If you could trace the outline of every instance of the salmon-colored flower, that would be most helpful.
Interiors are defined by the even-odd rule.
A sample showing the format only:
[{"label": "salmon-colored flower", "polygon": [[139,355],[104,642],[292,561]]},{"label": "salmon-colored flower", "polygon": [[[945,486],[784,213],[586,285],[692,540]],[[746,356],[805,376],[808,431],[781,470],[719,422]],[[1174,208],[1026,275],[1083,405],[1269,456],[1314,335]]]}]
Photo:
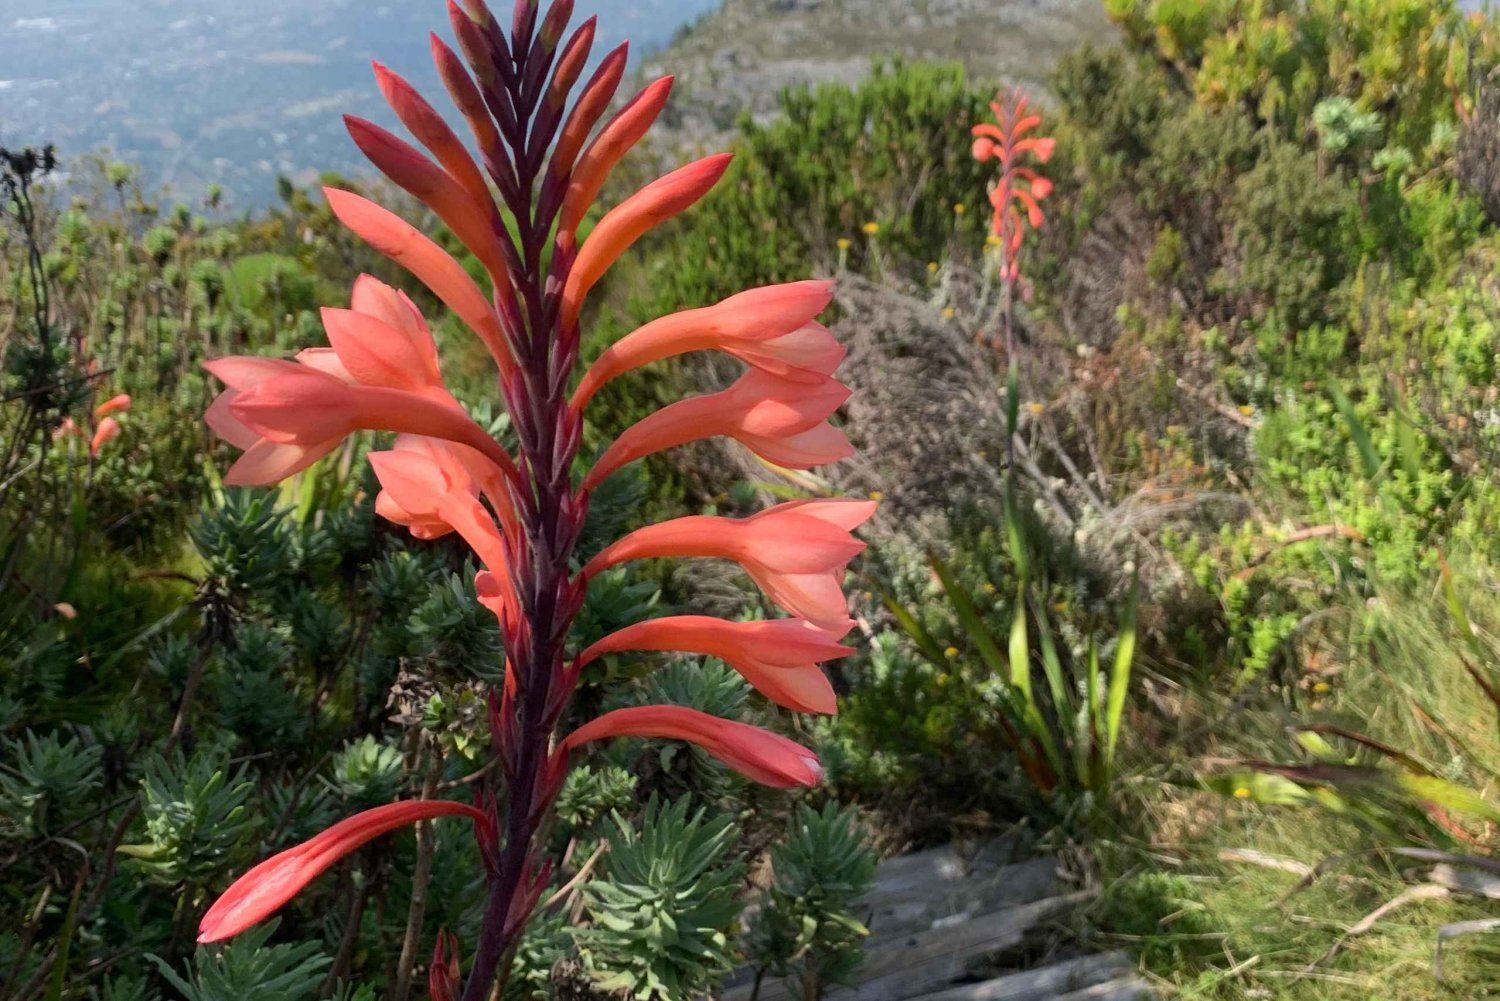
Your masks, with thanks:
[{"label": "salmon-colored flower", "polygon": [[437,800],[409,800],[377,807],[341,821],[307,841],[267,859],[240,877],[212,904],[200,923],[198,942],[209,943],[238,934],[274,913],[330,866],[374,838],[404,825],[441,816],[466,815],[482,826],[490,822],[483,812],[467,804]]},{"label": "salmon-colored flower", "polygon": [[[239,357],[210,360],[204,365],[231,388],[211,405],[207,416],[211,427],[227,440],[247,450],[225,479],[228,484],[272,483],[310,465],[356,430],[385,430],[441,438],[473,447],[503,469],[511,469],[514,465],[502,448],[454,403],[446,403],[410,390],[352,384],[307,364],[263,358]],[[262,442],[291,448],[277,449],[261,446]]]},{"label": "salmon-colored flower", "polygon": [[734,622],[706,616],[684,615],[647,620],[621,629],[589,647],[579,657],[579,666],[585,666],[600,656],[629,650],[683,652],[719,658],[741,674],[755,688],[776,703],[795,711],[828,714],[836,713],[835,693],[817,664],[849,655],[854,650],[837,642],[854,624],[847,619],[836,629],[822,629],[802,619],[778,619],[762,621]]},{"label": "salmon-colored flower", "polygon": [[717,182],[728,168],[733,154],[724,153],[707,157],[684,166],[651,183],[607,213],[589,234],[572,265],[563,293],[562,325],[566,328],[576,322],[582,302],[596,283],[630,246],[652,228],[679,214],[702,198]]},{"label": "salmon-colored flower", "polygon": [[613,472],[638,459],[695,440],[716,436],[732,437],[769,462],[789,468],[804,469],[848,458],[854,451],[843,433],[831,427],[819,432],[819,426],[848,399],[849,389],[831,378],[819,376],[815,382],[793,381],[753,369],[723,392],[683,400],[663,408],[629,428],[606,450],[584,481],[584,489],[591,489]]},{"label": "salmon-colored flower", "polygon": [[750,290],[724,300],[714,306],[680,311],[648,323],[607,348],[588,370],[573,396],[573,406],[581,410],[605,383],[625,373],[656,361],[699,350],[719,349],[771,374],[796,381],[817,381],[819,376],[830,376],[845,352],[828,331],[812,321],[832,301],[832,281],[805,281]]},{"label": "salmon-colored flower", "polygon": [[121,428],[117,420],[112,417],[105,417],[97,426],[90,443],[90,455],[97,457],[104,445],[118,436],[121,432]]},{"label": "salmon-colored flower", "polygon": [[710,516],[689,516],[641,528],[601,551],[583,570],[585,578],[625,561],[666,557],[695,557],[728,559],[739,563],[763,591],[783,609],[824,629],[835,629],[848,618],[848,604],[841,587],[846,564],[866,546],[850,533],[874,513],[874,502],[843,499],[787,502],[745,519]]},{"label": "salmon-colored flower", "polygon": [[377,510],[391,521],[423,528],[429,538],[454,530],[469,544],[486,568],[504,574],[509,562],[505,554],[505,545],[495,519],[480,501],[480,488],[456,452],[461,447],[433,439],[404,436],[395,450],[369,453],[368,458],[382,486],[383,508],[377,498]]},{"label": "salmon-colored flower", "polygon": [[732,769],[758,783],[776,788],[812,787],[822,778],[822,770],[816,754],[795,742],[763,729],[680,706],[642,706],[620,709],[604,714],[574,731],[560,744],[560,752],[565,754],[589,742],[617,736],[653,737],[683,740],[695,744]]},{"label": "salmon-colored flower", "polygon": [[459,263],[433,241],[390,211],[357,195],[334,188],[324,188],[323,192],[335,216],[348,228],[375,249],[407,269],[474,331],[490,352],[503,372],[510,371],[514,363],[497,314],[485,295]]},{"label": "salmon-colored flower", "polygon": [[121,393],[109,399],[95,408],[94,417],[99,420],[114,413],[128,411],[132,404],[132,398],[129,394]]}]

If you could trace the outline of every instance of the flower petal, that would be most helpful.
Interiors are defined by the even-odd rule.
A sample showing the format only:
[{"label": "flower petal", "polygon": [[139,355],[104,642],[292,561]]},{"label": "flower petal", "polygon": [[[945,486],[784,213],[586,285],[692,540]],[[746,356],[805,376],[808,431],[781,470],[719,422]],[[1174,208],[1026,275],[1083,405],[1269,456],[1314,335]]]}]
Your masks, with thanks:
[{"label": "flower petal", "polygon": [[489,823],[485,815],[467,804],[438,800],[409,800],[378,807],[358,814],[336,824],[307,841],[267,859],[236,880],[206,912],[200,924],[198,942],[209,943],[236,935],[271,915],[330,866],[375,837],[411,823],[447,815],[466,815],[481,825]]},{"label": "flower petal", "polygon": [[346,227],[375,249],[407,269],[474,331],[491,353],[504,374],[512,370],[514,362],[496,314],[485,295],[454,258],[410,224],[385,208],[352,193],[325,186],[323,191],[334,214]]},{"label": "flower petal", "polygon": [[564,289],[561,325],[567,329],[576,321],[584,298],[603,275],[635,241],[651,229],[693,205],[713,187],[728,168],[733,154],[722,153],[693,162],[670,173],[646,186],[606,214],[588,236],[572,266]]},{"label": "flower petal", "polygon": [[589,742],[616,736],[652,737],[685,740],[700,747],[724,764],[754,781],[777,788],[811,787],[822,778],[822,770],[815,753],[790,740],[762,729],[679,706],[642,706],[615,710],[597,718],[575,731],[563,741],[560,749],[565,753]]}]

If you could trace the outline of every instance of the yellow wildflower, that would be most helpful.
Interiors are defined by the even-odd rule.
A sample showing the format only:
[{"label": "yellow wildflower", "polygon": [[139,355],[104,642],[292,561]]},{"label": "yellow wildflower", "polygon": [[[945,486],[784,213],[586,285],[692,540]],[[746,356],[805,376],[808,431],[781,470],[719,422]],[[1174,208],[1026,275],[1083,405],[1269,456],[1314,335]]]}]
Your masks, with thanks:
[{"label": "yellow wildflower", "polygon": [[1000,246],[1002,241],[1000,237],[997,234],[991,233],[986,238],[986,245],[992,248]]},{"label": "yellow wildflower", "polygon": [[846,237],[844,238],[838,238],[837,245],[838,249],[843,250],[848,250],[852,245],[852,241]]},{"label": "yellow wildflower", "polygon": [[946,658],[956,658],[959,652],[957,648],[952,646],[950,646],[945,649],[944,654]]},{"label": "yellow wildflower", "polygon": [[961,202],[958,202],[953,205],[953,212],[957,215],[963,215],[966,210],[965,204]]},{"label": "yellow wildflower", "polygon": [[1032,402],[1027,404],[1027,409],[1031,414],[1038,415],[1044,412],[1044,405],[1037,402]]},{"label": "yellow wildflower", "polygon": [[1234,797],[1239,799],[1249,798],[1252,794],[1249,788],[1241,786],[1236,788],[1233,793]]},{"label": "yellow wildflower", "polygon": [[934,274],[938,271],[939,265],[935,262],[929,262],[927,266],[928,272]]},{"label": "yellow wildflower", "polygon": [[869,236],[876,236],[880,231],[880,225],[876,222],[871,221],[863,225],[863,232]]},{"label": "yellow wildflower", "polygon": [[1240,414],[1247,417],[1254,415],[1254,408],[1247,404],[1245,405],[1241,405],[1237,408]]},{"label": "yellow wildflower", "polygon": [[1331,685],[1327,682],[1323,681],[1319,681],[1312,686],[1312,691],[1317,694],[1325,694],[1331,690]]},{"label": "yellow wildflower", "polygon": [[876,502],[883,500],[883,491],[875,490],[869,493],[869,499]]},{"label": "yellow wildflower", "polygon": [[953,319],[956,315],[956,310],[952,307],[946,307],[941,312],[941,314],[944,319]]}]

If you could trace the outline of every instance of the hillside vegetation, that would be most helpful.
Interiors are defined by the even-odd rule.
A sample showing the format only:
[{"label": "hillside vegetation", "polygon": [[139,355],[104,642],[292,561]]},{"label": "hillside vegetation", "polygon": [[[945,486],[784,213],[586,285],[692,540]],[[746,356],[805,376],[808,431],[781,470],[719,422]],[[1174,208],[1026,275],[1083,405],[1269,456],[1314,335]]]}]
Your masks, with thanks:
[{"label": "hillside vegetation", "polygon": [[[889,5],[832,0],[752,32],[753,4],[734,0],[652,64],[684,63],[686,142],[732,125],[735,162],[710,196],[636,245],[584,314],[587,358],[659,315],[811,275],[839,280],[826,321],[848,353],[839,375],[855,392],[836,418],[861,457],[807,473],[774,468],[722,438],[652,456],[600,484],[578,547],[585,560],[628,529],[688,512],[746,516],[777,500],[843,496],[881,501],[849,576],[855,654],[827,665],[841,711],[816,720],[779,709],[712,657],[602,657],[583,674],[577,712],[668,702],[794,735],[822,758],[824,784],[796,794],[753,786],[677,740],[610,745],[571,773],[545,843],[556,865],[502,996],[676,999],[710,994],[741,961],[821,997],[857,964],[858,899],[874,856],[1002,831],[1063,858],[1101,897],[1042,950],[1128,949],[1165,996],[1198,999],[1486,998],[1500,991],[1500,280],[1500,35],[1450,0],[1121,0],[1041,9],[1032,71],[1011,72],[1009,14],[932,0],[909,57],[834,68],[859,80],[792,89],[726,119],[764,50],[822,65]],[[226,489],[220,476],[235,452],[201,423],[216,386],[200,362],[230,352],[284,356],[322,341],[318,307],[343,304],[361,271],[405,288],[432,324],[454,395],[499,441],[514,442],[481,347],[435,299],[340,227],[320,195],[286,185],[274,210],[231,220],[215,205],[173,206],[139,190],[126,163],[71,163],[61,184],[48,157],[8,151],[0,278],[0,915],[0,998],[114,1001],[421,997],[441,928],[472,942],[483,910],[481,863],[455,824],[375,840],[336,864],[268,924],[221,947],[194,944],[202,912],[236,875],[351,813],[397,798],[465,798],[486,775],[489,691],[500,684],[500,632],[478,601],[468,552],[449,538],[423,542],[378,516],[366,454],[386,436],[362,433],[277,489]],[[722,565],[655,562],[611,570],[594,580],[569,642],[581,648],[628,623],[687,609],[750,621],[772,613],[757,589]],[[991,119],[996,87],[1018,79],[1046,95],[1037,135],[1056,140],[1039,172],[1051,183],[1008,286],[986,196],[999,168],[974,158],[970,126]],[[698,354],[639,370],[609,384],[592,405],[584,457],[663,403],[728,384],[740,367]],[[415,202],[390,203],[480,273],[459,242]],[[1074,46],[1044,73],[1048,42],[1081,32],[1103,44]]]}]

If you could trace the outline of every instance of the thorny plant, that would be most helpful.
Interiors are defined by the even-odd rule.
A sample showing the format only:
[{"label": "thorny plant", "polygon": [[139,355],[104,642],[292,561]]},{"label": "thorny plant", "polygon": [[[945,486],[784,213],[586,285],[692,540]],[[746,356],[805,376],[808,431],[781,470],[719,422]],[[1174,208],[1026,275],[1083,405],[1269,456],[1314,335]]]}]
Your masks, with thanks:
[{"label": "thorny plant", "polygon": [[[334,862],[385,831],[448,814],[472,820],[489,887],[481,930],[460,995],[460,945],[444,933],[430,975],[433,998],[481,1001],[504,972],[551,873],[542,834],[575,750],[612,736],[666,737],[690,741],[749,778],[776,787],[810,786],[821,777],[816,756],[783,736],[679,706],[639,706],[614,710],[560,735],[582,669],[607,652],[666,650],[721,657],[775,702],[797,711],[833,712],[834,694],[817,663],[849,652],[837,642],[852,626],[841,584],[846,563],[864,547],[850,533],[873,513],[873,503],[849,499],[791,501],[745,519],[693,516],[647,526],[604,548],[582,567],[573,557],[593,489],[624,464],[709,435],[733,437],[769,463],[802,470],[850,456],[850,442],[827,420],[849,395],[830,375],[845,352],[815,318],[831,300],[830,283],[809,281],[762,288],[650,322],[611,346],[568,391],[579,361],[580,319],[587,294],[636,239],[707,194],[728,167],[728,155],[711,156],[666,174],[604,214],[580,243],[580,229],[612,169],[652,125],[671,91],[671,77],[650,84],[595,131],[624,75],[626,46],[611,51],[569,104],[595,38],[593,18],[564,38],[573,0],[555,0],[543,16],[536,0],[518,0],[508,32],[481,0],[448,7],[462,58],[434,35],[431,49],[441,79],[473,135],[478,162],[436,111],[399,76],[377,63],[376,81],[395,114],[432,157],[362,118],[345,118],[355,143],[386,176],[426,204],[478,260],[492,285],[489,295],[436,243],[384,208],[346,191],[325,190],[334,214],[356,234],[409,270],[470,328],[492,355],[518,446],[514,456],[476,423],[444,387],[438,354],[426,323],[406,295],[365,275],[355,282],[351,308],[323,310],[330,347],[304,350],[295,361],[253,357],[220,358],[207,365],[229,388],[208,409],[209,425],[244,452],[225,478],[231,484],[271,484],[303,470],[360,429],[397,433],[394,448],[369,455],[382,487],[376,511],[423,539],[457,532],[479,558],[478,599],[498,617],[504,640],[504,684],[488,698],[492,746],[499,765],[479,784],[475,803],[405,800],[359,813],[251,869],[210,907],[200,926],[200,942],[234,936],[270,915]],[[570,656],[569,627],[581,609],[591,577],[628,560],[701,556],[736,561],[790,617],[749,623],[686,615],[638,622]],[[728,390],[671,404],[625,431],[575,484],[586,404],[603,384],[637,367],[687,351],[724,350],[750,367]]]}]

